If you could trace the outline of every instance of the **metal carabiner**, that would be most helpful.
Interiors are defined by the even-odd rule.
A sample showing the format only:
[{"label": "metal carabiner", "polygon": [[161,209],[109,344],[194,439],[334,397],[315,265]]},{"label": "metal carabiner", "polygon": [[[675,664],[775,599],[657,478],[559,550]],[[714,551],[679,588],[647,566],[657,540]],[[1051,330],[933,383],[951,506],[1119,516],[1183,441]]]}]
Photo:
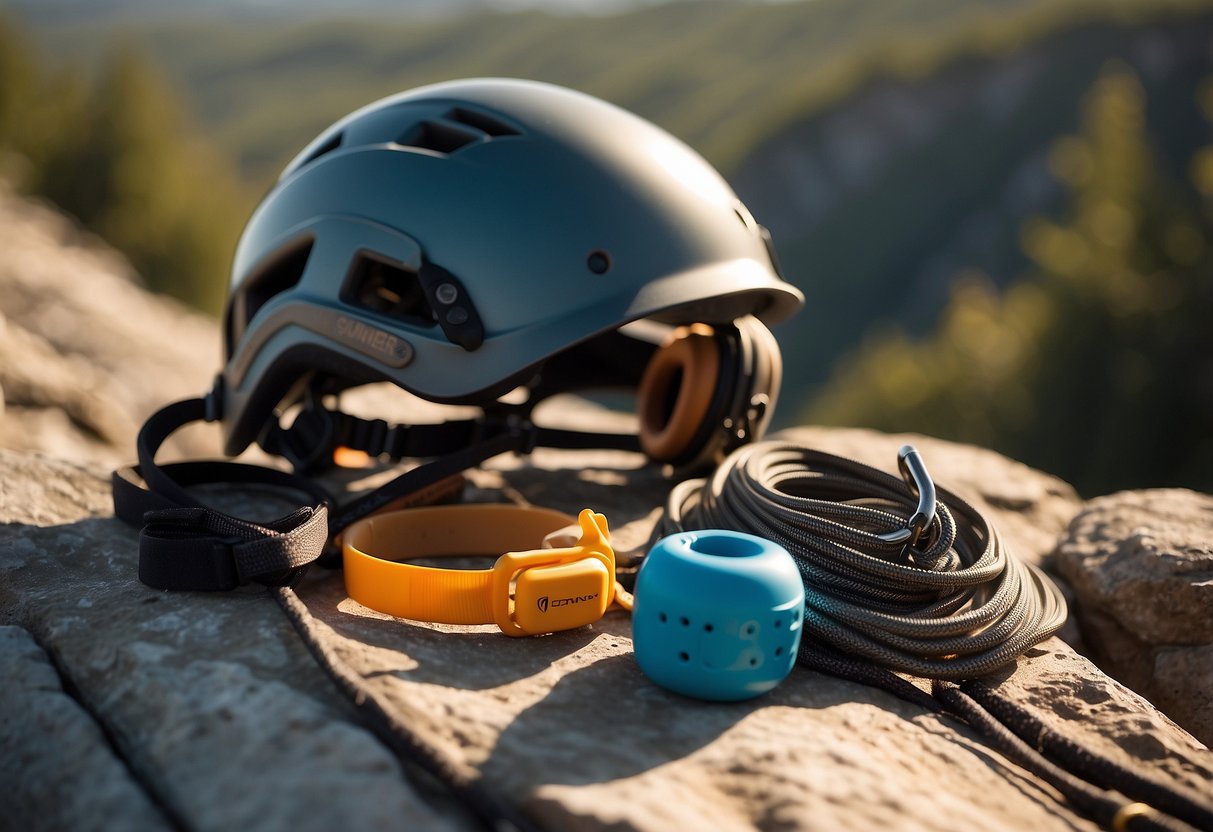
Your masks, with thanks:
[{"label": "metal carabiner", "polygon": [[925,530],[934,521],[936,512],[936,493],[934,484],[918,451],[911,445],[906,444],[899,450],[898,459],[899,470],[911,494],[918,498],[916,513],[907,521],[905,528],[878,535],[881,540],[890,543],[902,543],[910,547],[915,546]]}]

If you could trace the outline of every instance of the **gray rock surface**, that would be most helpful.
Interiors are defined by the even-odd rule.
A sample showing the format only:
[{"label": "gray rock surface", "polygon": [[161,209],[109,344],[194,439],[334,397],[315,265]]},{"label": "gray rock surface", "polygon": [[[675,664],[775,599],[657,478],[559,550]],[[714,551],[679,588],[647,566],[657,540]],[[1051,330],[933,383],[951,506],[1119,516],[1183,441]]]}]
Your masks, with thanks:
[{"label": "gray rock surface", "polygon": [[[136,580],[137,534],[111,517],[107,466],[131,458],[134,429],[153,407],[205,390],[218,358],[214,325],[136,289],[113,258],[76,243],[72,230],[47,212],[0,192],[0,350],[17,360],[0,362],[0,384],[7,398],[0,429],[0,449],[0,624],[18,627],[0,633],[0,660],[17,662],[22,685],[3,692],[1,782],[22,784],[26,765],[47,766],[78,787],[59,814],[40,815],[49,799],[7,789],[3,818],[33,818],[24,828],[65,828],[125,790],[145,797],[124,801],[131,828],[298,829],[396,827],[442,830],[475,828],[468,815],[431,781],[400,765],[321,670],[271,597],[258,587],[217,595],[152,591]],[[726,706],[685,700],[649,684],[632,661],[629,619],[617,610],[589,628],[537,639],[510,640],[492,627],[456,627],[389,619],[348,599],[339,574],[314,570],[297,590],[323,642],[366,683],[376,701],[402,717],[456,767],[545,827],[589,829],[1093,829],[1043,784],[998,753],[966,726],[865,686],[801,669],[769,696]],[[1053,638],[989,683],[1034,711],[1057,731],[1082,736],[1127,764],[1207,794],[1213,755],[1151,706]],[[502,457],[469,475],[468,499],[542,504],[572,512],[589,505],[609,515],[615,543],[625,555],[642,550],[670,483],[637,454],[541,451],[528,458]],[[937,481],[986,510],[1016,555],[1040,560],[1081,507],[1071,488],[991,452],[912,436]],[[863,431],[800,429],[792,438],[893,471],[901,438]],[[382,389],[353,396],[350,404],[386,418],[425,418],[425,408]],[[618,418],[585,405],[556,402],[547,411],[553,421],[604,425]],[[276,517],[285,506],[237,492],[210,491],[207,498]],[[39,742],[47,731],[79,737],[77,760]],[[350,486],[364,488],[387,475],[373,470]],[[64,679],[54,685],[39,646]],[[177,449],[195,456],[210,436]],[[98,291],[79,292],[80,274]]]},{"label": "gray rock surface", "polygon": [[1205,743],[1213,743],[1213,496],[1177,489],[1123,492],[1091,500],[1070,526],[1056,553],[1057,567],[1073,588],[1076,601],[1074,611],[1099,666],[1147,697]]},{"label": "gray rock surface", "polygon": [[0,780],[5,784],[4,817],[0,825],[14,829],[55,828],[81,830],[165,830],[173,828],[112,751],[97,723],[63,690],[58,676],[48,657],[23,628],[0,626],[0,695]]},{"label": "gray rock surface", "polygon": [[[288,622],[262,590],[213,595],[159,592],[136,580],[137,532],[111,517],[108,472],[16,452],[0,452],[0,623],[19,624],[50,652],[87,710],[100,721],[137,783],[179,824],[194,829],[382,828],[408,817],[411,829],[460,829],[459,814],[446,806],[436,809],[404,778],[398,761],[351,716],[351,709],[307,653]],[[16,742],[34,743],[42,731],[24,719],[13,725],[31,732]],[[21,770],[21,761],[6,754],[4,768]],[[61,767],[70,761],[54,750],[48,752]],[[27,715],[46,708],[33,697]],[[53,822],[28,828],[70,828]]]},{"label": "gray rock surface", "polygon": [[[864,686],[800,669],[766,698],[733,705],[712,705],[683,699],[649,684],[630,657],[630,621],[617,611],[590,628],[538,639],[509,640],[491,627],[455,627],[389,619],[347,599],[340,575],[315,572],[298,590],[327,640],[383,701],[458,766],[550,828],[876,828],[1093,829],[1056,800],[1049,789],[992,750],[966,727]],[[157,592],[137,584],[135,533],[109,517],[105,472],[18,453],[0,453],[0,479],[5,488],[0,520],[0,606],[4,620],[26,627],[56,658],[83,703],[101,721],[135,779],[177,821],[193,828],[372,826],[408,817],[415,828],[468,828],[467,818],[403,775],[399,765],[351,715],[350,706],[318,669],[272,600],[256,589],[221,595]],[[1089,734],[1135,766],[1157,771],[1196,790],[1208,785],[1213,759],[1197,742],[1054,638],[998,683],[1042,713],[1057,730]],[[474,472],[469,498],[538,500],[568,510],[594,504],[638,535],[667,484],[632,454],[547,452]]]}]

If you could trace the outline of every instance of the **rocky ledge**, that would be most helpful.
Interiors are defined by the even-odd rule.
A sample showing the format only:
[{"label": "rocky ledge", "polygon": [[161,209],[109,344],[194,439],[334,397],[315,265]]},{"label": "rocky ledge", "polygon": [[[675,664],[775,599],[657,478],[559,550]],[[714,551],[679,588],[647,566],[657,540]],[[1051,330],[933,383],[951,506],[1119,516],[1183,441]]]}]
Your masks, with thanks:
[{"label": "rocky ledge", "polygon": [[[157,403],[204,390],[218,347],[213,324],[141,292],[117,274],[114,257],[77,244],[61,219],[0,193],[0,308],[7,322],[0,380],[10,398],[0,429],[0,534],[0,663],[8,683],[0,691],[0,781],[6,785],[4,821],[16,828],[364,828],[390,825],[439,830],[476,828],[470,813],[438,785],[393,755],[312,657],[271,595],[259,587],[221,594],[158,592],[136,580],[137,533],[112,518],[107,466],[132,454],[134,427]],[[340,574],[315,569],[296,590],[317,638],[354,673],[369,696],[440,752],[452,767],[543,828],[730,829],[1095,829],[1048,785],[1015,764],[963,723],[861,684],[798,668],[782,686],[755,701],[722,705],[686,700],[649,684],[632,659],[630,621],[618,610],[588,628],[541,638],[510,640],[492,627],[456,627],[391,619],[348,599]],[[1067,484],[988,451],[913,436],[937,481],[987,512],[1016,556],[1059,565],[1076,592],[1077,620],[1068,637],[1103,662],[1131,634],[1135,669],[1112,669],[1194,732],[1207,732],[1208,650],[1210,498],[1181,492],[1133,492],[1084,504]],[[985,683],[1057,732],[1127,767],[1208,801],[1213,757],[1201,741],[1057,637]],[[628,453],[540,451],[526,458],[502,457],[469,475],[468,498],[539,504],[572,512],[589,505],[607,514],[621,550],[637,550],[646,540],[670,484],[655,467]],[[902,438],[864,431],[803,428],[788,433],[795,440],[892,470]],[[96,306],[55,296],[88,282],[109,289]],[[52,371],[31,373],[20,366],[26,346]],[[140,325],[125,325],[117,297],[129,297]],[[569,418],[607,420],[612,416],[582,409]],[[48,325],[58,307],[72,322]],[[1116,619],[1117,635],[1092,624]],[[172,368],[174,380],[148,384]]]}]

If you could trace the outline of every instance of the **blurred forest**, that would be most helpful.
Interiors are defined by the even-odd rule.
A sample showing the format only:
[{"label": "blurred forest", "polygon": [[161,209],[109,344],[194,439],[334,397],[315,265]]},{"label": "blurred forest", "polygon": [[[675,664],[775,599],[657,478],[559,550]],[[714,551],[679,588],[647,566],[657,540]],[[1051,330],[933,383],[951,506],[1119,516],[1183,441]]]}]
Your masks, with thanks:
[{"label": "blurred forest", "polygon": [[1071,481],[1089,496],[1123,487],[1187,485],[1213,491],[1213,126],[1213,0],[819,0],[770,4],[702,1],[669,3],[603,16],[473,12],[435,18],[329,19],[165,13],[144,21],[0,18],[0,176],[53,201],[126,254],[147,284],[215,313],[222,302],[232,250],[243,221],[285,161],[333,119],[384,94],[445,78],[493,74],[540,78],[598,94],[655,121],[686,140],[718,166],[774,236],[787,272],[809,298],[805,312],[778,331],[788,367],[780,423],[811,421],[921,432],[989,446]]},{"label": "blurred forest", "polygon": [[12,24],[0,19],[0,175],[24,191],[46,197],[125,254],[150,288],[176,296],[203,309],[217,313],[223,301],[233,245],[252,202],[229,162],[210,144],[193,134],[178,97],[133,49],[114,48],[92,74],[51,66],[27,47],[28,38]]},{"label": "blurred forest", "polygon": [[[836,424],[862,424],[891,431],[919,430],[998,449],[1021,461],[1058,472],[1087,493],[1176,481],[1210,489],[1213,475],[1213,146],[1202,149],[1191,162],[1192,190],[1163,175],[1145,129],[1145,99],[1139,79],[1126,66],[1111,65],[1083,99],[1081,132],[1056,141],[1049,154],[1050,167],[1067,188],[1067,205],[1060,218],[1033,218],[1023,224],[1020,237],[1032,267],[1001,291],[987,275],[973,271],[958,276],[936,330],[917,340],[896,328],[871,336],[856,353],[841,361],[806,413],[810,420]],[[1212,79],[1202,89],[1202,108],[1213,119]]]}]

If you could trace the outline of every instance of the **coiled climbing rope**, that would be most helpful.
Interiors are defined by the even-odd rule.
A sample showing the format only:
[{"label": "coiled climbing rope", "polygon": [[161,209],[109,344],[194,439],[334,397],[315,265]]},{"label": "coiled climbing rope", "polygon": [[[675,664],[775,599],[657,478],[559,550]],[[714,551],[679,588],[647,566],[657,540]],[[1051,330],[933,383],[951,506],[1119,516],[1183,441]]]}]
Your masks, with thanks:
[{"label": "coiled climbing rope", "polygon": [[883,667],[931,679],[961,680],[987,674],[1011,663],[1028,648],[1056,633],[1067,618],[1064,598],[1052,581],[1033,565],[1010,556],[994,529],[979,512],[948,490],[936,491],[917,452],[907,446],[900,455],[906,482],[867,465],[789,443],[769,441],[742,447],[725,460],[710,478],[685,481],[670,492],[660,534],[707,528],[735,528],[775,541],[790,551],[802,575],[806,591],[805,642],[825,644]]},{"label": "coiled climbing rope", "polygon": [[[953,493],[935,487],[918,452],[908,445],[898,454],[902,479],[857,462],[790,443],[769,441],[738,448],[708,478],[684,481],[671,491],[656,536],[698,529],[727,528],[756,534],[785,546],[796,561],[805,586],[805,627],[797,662],[804,667],[881,688],[925,708],[961,718],[1007,756],[1055,787],[1076,810],[1114,832],[1170,832],[1213,827],[1213,807],[1180,785],[1159,782],[1067,739],[1055,737],[1029,713],[1000,696],[980,678],[1014,662],[1023,652],[1057,632],[1066,620],[1066,602],[1055,584],[1035,566],[1012,557],[983,515]],[[893,671],[933,679],[931,695]]]}]

